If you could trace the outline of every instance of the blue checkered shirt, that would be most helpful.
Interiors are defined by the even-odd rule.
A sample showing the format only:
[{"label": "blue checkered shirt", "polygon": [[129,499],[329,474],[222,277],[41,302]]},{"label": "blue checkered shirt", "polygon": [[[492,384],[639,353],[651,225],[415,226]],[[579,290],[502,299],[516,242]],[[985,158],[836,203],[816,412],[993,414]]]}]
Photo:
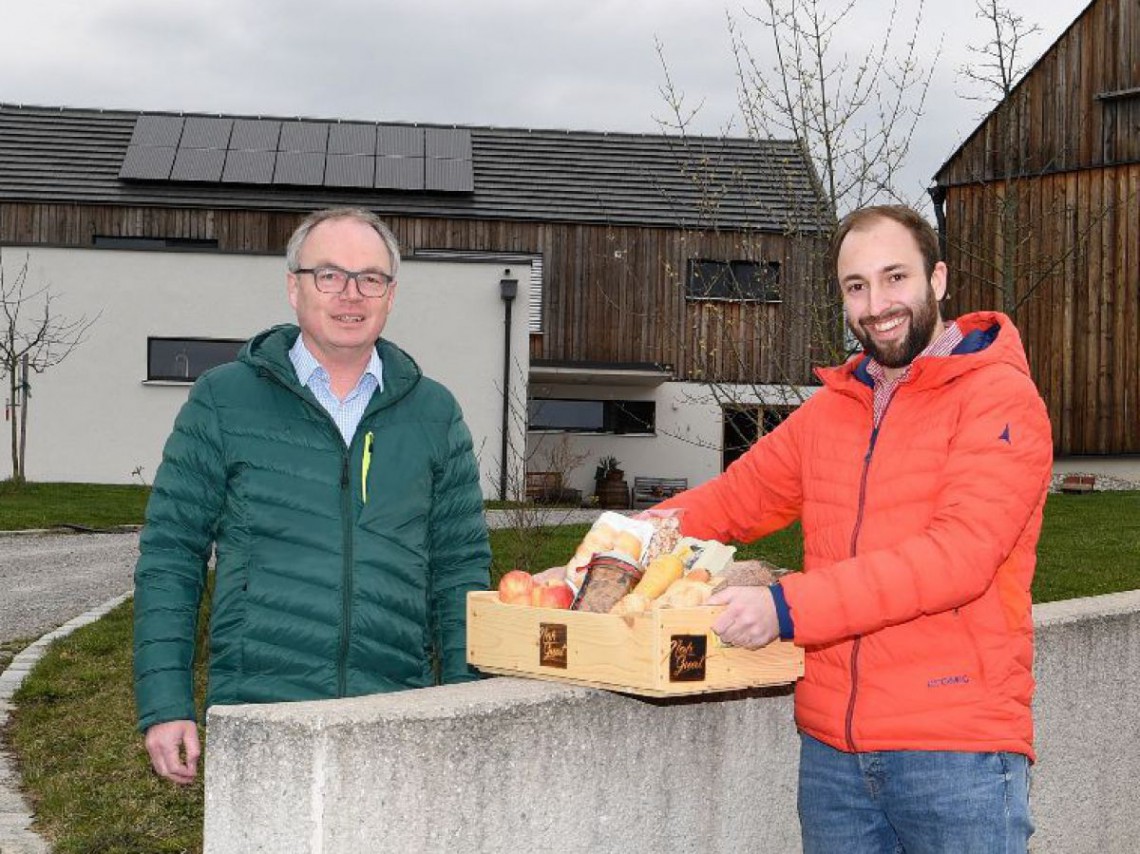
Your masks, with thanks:
[{"label": "blue checkered shirt", "polygon": [[382,363],[376,350],[372,349],[369,362],[353,390],[342,400],[338,399],[331,390],[329,375],[303,343],[303,335],[299,335],[289,354],[299,381],[310,389],[318,401],[334,420],[346,444],[350,445],[354,434],[369,401],[376,390],[383,391],[382,376]]}]

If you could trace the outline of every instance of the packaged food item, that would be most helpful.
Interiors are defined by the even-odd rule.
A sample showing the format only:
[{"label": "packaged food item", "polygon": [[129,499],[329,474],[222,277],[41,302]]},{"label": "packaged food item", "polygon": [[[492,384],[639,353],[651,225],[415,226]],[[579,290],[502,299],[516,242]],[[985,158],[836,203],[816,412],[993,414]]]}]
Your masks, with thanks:
[{"label": "packaged food item", "polygon": [[730,586],[767,586],[775,582],[784,571],[774,565],[762,560],[747,560],[749,561],[731,562],[711,578],[717,589]]},{"label": "packaged food item", "polygon": [[681,578],[676,581],[660,596],[653,600],[651,607],[654,609],[667,608],[693,607],[705,604],[714,591],[714,585],[710,583],[692,580],[688,578]]},{"label": "packaged food item", "polygon": [[635,591],[626,595],[621,599],[610,609],[609,613],[614,615],[623,616],[628,616],[645,613],[650,610],[651,600]]},{"label": "packaged food item", "polygon": [[649,599],[653,599],[662,594],[675,581],[684,575],[684,565],[681,558],[674,553],[660,555],[650,561],[640,582],[634,592],[644,595]]},{"label": "packaged food item", "polygon": [[596,555],[586,567],[580,589],[571,606],[572,610],[607,613],[627,594],[631,592],[642,577],[642,571],[637,564],[629,560],[627,554],[611,551]]},{"label": "packaged food item", "polygon": [[674,552],[681,539],[680,528],[680,521],[683,510],[679,509],[659,510],[650,509],[635,517],[639,520],[647,521],[652,525],[653,531],[645,555],[645,561],[649,562],[662,555]]},{"label": "packaged food item", "polygon": [[607,511],[601,514],[595,521],[579,545],[566,567],[565,576],[568,583],[577,590],[581,585],[587,566],[595,555],[610,551],[619,552],[640,568],[645,560],[645,551],[654,531],[653,526],[648,521],[632,519],[621,514]]},{"label": "packaged food item", "polygon": [[726,545],[714,540],[700,540],[685,536],[678,544],[678,552],[684,555],[685,570],[686,574],[699,569],[706,569],[712,577],[720,574],[732,561],[736,548]]}]

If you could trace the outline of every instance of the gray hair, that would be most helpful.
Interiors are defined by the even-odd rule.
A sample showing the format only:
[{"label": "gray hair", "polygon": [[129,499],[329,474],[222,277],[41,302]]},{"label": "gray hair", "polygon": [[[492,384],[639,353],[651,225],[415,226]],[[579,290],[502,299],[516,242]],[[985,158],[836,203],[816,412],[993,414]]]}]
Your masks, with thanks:
[{"label": "gray hair", "polygon": [[286,259],[287,269],[291,272],[296,272],[300,267],[299,255],[303,244],[313,229],[318,225],[329,220],[348,219],[360,222],[370,227],[377,233],[384,243],[391,260],[392,268],[389,272],[393,279],[397,277],[401,259],[398,240],[388,226],[372,212],[358,208],[343,207],[319,210],[312,213],[296,228],[288,242],[286,250]]}]

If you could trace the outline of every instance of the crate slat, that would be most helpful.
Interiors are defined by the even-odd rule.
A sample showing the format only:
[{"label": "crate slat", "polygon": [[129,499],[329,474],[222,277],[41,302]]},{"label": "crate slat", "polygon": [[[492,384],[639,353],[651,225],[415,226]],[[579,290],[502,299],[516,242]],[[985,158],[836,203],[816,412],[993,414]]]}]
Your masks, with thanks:
[{"label": "crate slat", "polygon": [[631,617],[501,604],[495,592],[477,592],[468,596],[468,663],[489,673],[553,680],[647,696],[691,695],[794,682],[803,674],[803,651],[790,642],[776,642],[760,650],[746,650],[722,644],[709,627],[723,608],[709,607],[665,609]]}]

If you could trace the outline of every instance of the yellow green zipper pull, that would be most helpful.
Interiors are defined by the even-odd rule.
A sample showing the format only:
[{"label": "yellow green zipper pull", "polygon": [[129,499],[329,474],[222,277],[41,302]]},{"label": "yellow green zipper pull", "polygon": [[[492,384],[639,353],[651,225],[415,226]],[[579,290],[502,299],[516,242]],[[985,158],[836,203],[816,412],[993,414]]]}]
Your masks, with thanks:
[{"label": "yellow green zipper pull", "polygon": [[362,459],[361,484],[362,494],[362,501],[367,504],[368,496],[368,484],[367,480],[372,458],[372,451],[374,439],[374,434],[370,431],[364,436],[364,445]]}]

